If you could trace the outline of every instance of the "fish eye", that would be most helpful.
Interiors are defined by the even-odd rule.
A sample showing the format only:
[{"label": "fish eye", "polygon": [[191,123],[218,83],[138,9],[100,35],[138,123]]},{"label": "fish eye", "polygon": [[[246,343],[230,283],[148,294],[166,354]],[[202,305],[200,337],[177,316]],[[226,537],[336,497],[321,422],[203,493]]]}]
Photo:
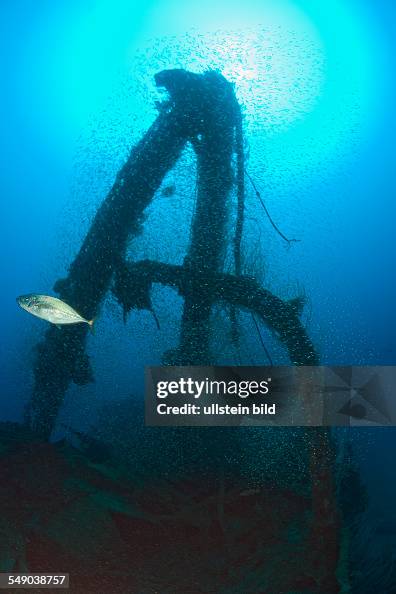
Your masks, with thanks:
[{"label": "fish eye", "polygon": [[22,301],[29,307],[30,307],[36,304],[37,302],[37,301],[36,297],[32,296],[27,296],[23,298],[22,297]]}]

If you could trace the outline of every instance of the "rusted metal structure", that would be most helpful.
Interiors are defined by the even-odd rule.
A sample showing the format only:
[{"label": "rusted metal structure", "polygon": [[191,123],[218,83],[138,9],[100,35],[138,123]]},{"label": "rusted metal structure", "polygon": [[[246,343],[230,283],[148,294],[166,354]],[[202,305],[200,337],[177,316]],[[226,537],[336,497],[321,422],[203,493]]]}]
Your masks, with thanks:
[{"label": "rusted metal structure", "polygon": [[[242,276],[240,250],[243,227],[244,170],[240,110],[231,84],[218,72],[209,72],[199,75],[182,70],[166,70],[156,74],[156,85],[167,88],[169,100],[160,104],[158,117],[137,145],[118,174],[111,190],[96,214],[88,234],[65,279],[60,280],[53,286],[58,295],[88,319],[99,315],[101,304],[107,292],[111,289],[124,309],[125,316],[132,309],[151,309],[150,292],[153,282],[174,287],[184,299],[179,346],[174,350],[164,354],[164,363],[182,365],[209,365],[214,363],[210,352],[211,312],[214,303],[220,300],[227,302],[231,307],[248,309],[275,331],[289,353],[293,365],[318,365],[319,357],[299,318],[300,313],[294,303],[281,300],[251,278]],[[143,214],[168,171],[173,167],[186,143],[191,143],[196,153],[198,169],[197,198],[190,243],[183,265],[179,266],[150,261],[125,262],[125,254],[128,240],[139,233]],[[92,380],[93,374],[85,348],[87,326],[81,325],[62,328],[50,327],[38,348],[34,369],[34,390],[28,413],[29,424],[43,439],[48,439],[55,424],[58,412],[70,382],[84,384]],[[326,430],[313,429],[309,431],[312,484],[312,548],[317,550],[317,554],[326,556],[327,540],[331,540],[332,569],[317,582],[317,592],[337,592],[336,570],[338,539],[338,520],[331,478],[332,468],[332,450]],[[235,274],[226,274],[221,268],[225,247],[225,230],[230,211],[229,195],[233,183],[237,184],[237,220],[234,245]],[[233,158],[236,153],[237,173],[233,175]]]},{"label": "rusted metal structure", "polygon": [[[114,292],[125,309],[150,307],[150,286],[153,281],[175,286],[183,296],[184,304],[179,347],[174,352],[165,354],[164,362],[170,364],[213,364],[209,348],[211,307],[215,301],[224,300],[234,307],[248,308],[276,331],[288,350],[292,363],[298,365],[318,364],[318,356],[299,318],[299,313],[293,303],[283,301],[258,285],[254,279],[240,276],[240,248],[243,220],[243,163],[240,110],[231,84],[219,73],[211,72],[199,75],[182,70],[166,70],[156,74],[156,85],[167,88],[169,100],[159,105],[159,115],[145,135],[132,150],[128,159],[120,171],[111,190],[99,209],[83,244],[70,268],[67,278],[56,281],[54,288],[61,298],[88,318],[97,316],[106,293],[115,279]],[[191,242],[182,267],[173,267],[154,262],[125,263],[125,253],[128,240],[139,233],[144,210],[150,203],[163,178],[176,162],[187,142],[191,143],[196,153],[198,166],[197,201],[192,227]],[[87,328],[82,325],[61,328],[50,327],[38,349],[34,371],[35,380],[34,391],[28,415],[31,426],[44,437],[49,437],[70,381],[82,385],[92,380],[93,375],[85,349]],[[225,275],[221,269],[225,247],[224,234],[230,209],[229,196],[233,181],[232,158],[237,153],[238,214],[234,248],[235,275]]]}]

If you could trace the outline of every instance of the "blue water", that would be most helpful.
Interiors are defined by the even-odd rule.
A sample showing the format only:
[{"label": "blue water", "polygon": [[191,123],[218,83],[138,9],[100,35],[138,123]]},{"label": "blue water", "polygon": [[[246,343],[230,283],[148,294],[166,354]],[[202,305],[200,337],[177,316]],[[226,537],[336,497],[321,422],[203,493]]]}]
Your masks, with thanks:
[{"label": "blue water", "polygon": [[[162,68],[183,67],[198,72],[217,67],[234,83],[244,110],[244,126],[250,150],[248,169],[260,188],[272,216],[286,235],[302,240],[289,249],[271,227],[250,187],[246,196],[247,220],[243,245],[247,271],[256,273],[264,285],[283,298],[306,294],[305,322],[325,364],[396,364],[395,315],[394,185],[395,157],[394,91],[395,7],[387,0],[320,3],[307,0],[286,1],[202,2],[193,7],[179,0],[132,3],[120,0],[38,2],[25,0],[2,2],[1,36],[2,52],[1,219],[2,265],[1,419],[20,421],[32,384],[33,348],[43,334],[46,325],[17,308],[14,297],[25,292],[51,292],[56,279],[63,276],[77,251],[92,218],[130,148],[155,117],[153,75]],[[162,325],[159,333],[149,312],[133,313],[124,327],[120,310],[110,298],[105,303],[95,337],[90,337],[88,348],[95,370],[96,384],[70,388],[61,416],[65,421],[85,429],[94,424],[99,408],[110,401],[129,398],[135,402],[142,399],[144,364],[160,362],[162,353],[174,345],[182,301],[169,290],[156,289],[153,302]],[[144,235],[130,244],[131,258],[151,257],[171,262],[182,262],[194,199],[191,152],[187,151],[169,180],[177,186],[174,197],[158,194],[149,210]],[[364,430],[353,435],[373,508],[381,507],[385,515],[394,514],[396,480],[392,456],[396,443],[394,430]],[[244,363],[266,363],[265,357],[245,317]],[[235,355],[225,343],[216,345],[219,360],[235,361]],[[275,362],[287,363],[284,352],[267,336]],[[219,316],[217,323],[223,329],[225,321]]]}]

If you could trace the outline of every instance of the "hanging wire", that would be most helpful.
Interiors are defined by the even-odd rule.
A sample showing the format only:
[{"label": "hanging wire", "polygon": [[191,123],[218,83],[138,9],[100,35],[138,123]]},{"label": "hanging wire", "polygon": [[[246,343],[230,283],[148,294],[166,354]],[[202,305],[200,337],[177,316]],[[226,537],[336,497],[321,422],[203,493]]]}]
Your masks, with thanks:
[{"label": "hanging wire", "polygon": [[197,205],[198,189],[198,185],[196,180],[194,191],[193,205],[193,209],[190,223],[189,236],[189,244],[191,244],[193,225],[193,224],[196,212]]},{"label": "hanging wire", "polygon": [[259,326],[255,317],[253,313],[252,312],[251,316],[254,322],[259,338],[260,342],[265,353],[271,366],[273,366],[273,362],[270,354],[264,342]]},{"label": "hanging wire", "polygon": [[265,204],[263,199],[254,182],[250,174],[245,170],[246,175],[251,183],[256,195],[260,202],[272,226],[279,235],[287,242],[289,247],[292,242],[298,242],[302,240],[296,239],[290,239],[285,236],[277,226],[273,220]]},{"label": "hanging wire", "polygon": [[237,107],[235,129],[235,143],[237,162],[237,178],[236,182],[237,190],[237,213],[234,243],[234,252],[235,272],[236,276],[240,276],[242,267],[241,262],[241,245],[243,232],[244,218],[245,186],[244,173],[245,175],[244,160],[243,133],[242,128],[242,118],[239,104]]}]

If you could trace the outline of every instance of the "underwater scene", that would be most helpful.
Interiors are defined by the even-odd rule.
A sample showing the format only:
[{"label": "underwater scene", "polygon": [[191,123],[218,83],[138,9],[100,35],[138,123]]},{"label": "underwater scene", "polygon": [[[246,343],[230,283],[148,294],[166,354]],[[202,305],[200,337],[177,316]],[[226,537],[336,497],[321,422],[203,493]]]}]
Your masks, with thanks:
[{"label": "underwater scene", "polygon": [[[4,280],[1,293],[0,482],[0,591],[65,591],[82,594],[396,594],[396,432],[380,405],[371,418],[354,398],[363,393],[351,366],[396,366],[395,265],[395,40],[396,8],[390,0],[255,0],[188,3],[180,0],[18,0],[2,0],[1,32],[3,88],[1,232]],[[145,420],[145,369],[149,366],[322,366],[338,366],[342,391],[351,397],[345,417],[368,420],[365,426],[207,426],[148,426]],[[37,575],[69,574],[66,583],[22,578]]]}]

